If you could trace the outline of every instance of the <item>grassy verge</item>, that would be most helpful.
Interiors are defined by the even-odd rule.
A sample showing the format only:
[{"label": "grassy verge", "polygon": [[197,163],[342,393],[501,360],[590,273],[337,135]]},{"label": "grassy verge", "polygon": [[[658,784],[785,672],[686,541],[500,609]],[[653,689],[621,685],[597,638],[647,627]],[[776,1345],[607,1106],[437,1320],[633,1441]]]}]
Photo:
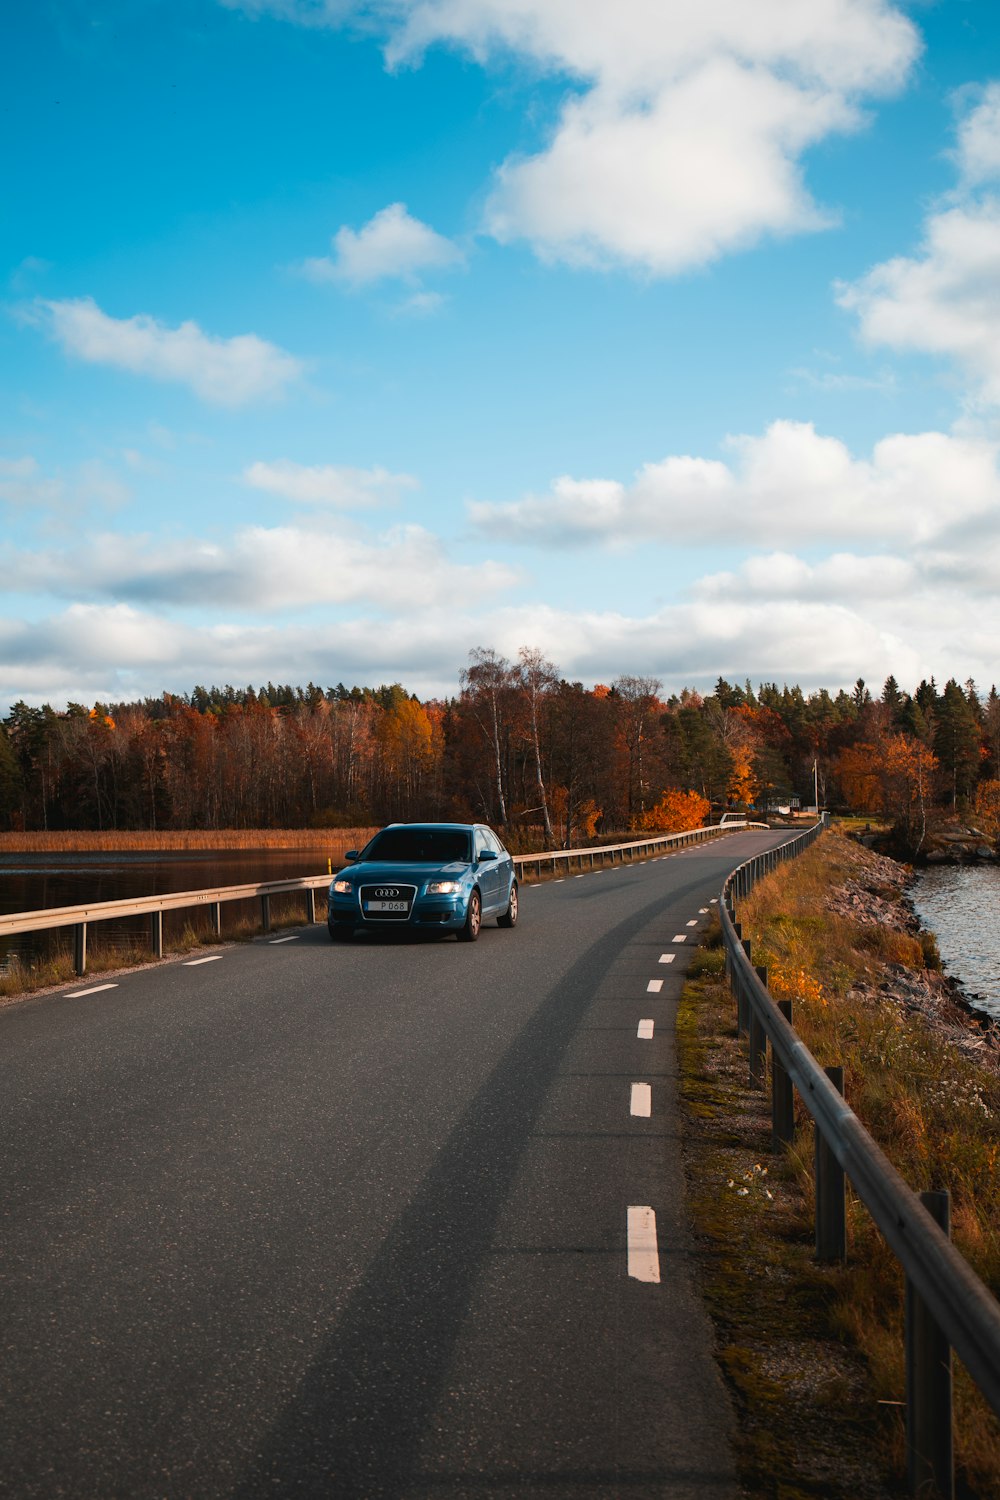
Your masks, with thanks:
[{"label": "grassy verge", "polygon": [[[740,1471],[747,1496],[879,1497],[904,1493],[902,1276],[860,1202],[849,1195],[849,1263],[844,1269],[819,1266],[812,1257],[812,1127],[800,1105],[795,1149],[771,1158],[769,1095],[749,1089],[744,1045],[735,1041],[733,1004],[722,976],[718,929],[694,960],[678,1018],[688,1136],[687,1165],[693,1215],[703,1254],[706,1296],[741,1419]],[[1000,1185],[997,1180],[1000,1079],[995,1069],[960,1056],[933,1023],[894,995],[902,976],[922,977],[936,994],[925,967],[934,950],[910,930],[898,887],[886,893],[883,861],[832,833],[759,885],[737,913],[757,962],[767,962],[773,990],[794,995],[796,1028],[822,1064],[843,1064],[849,1101],[911,1186],[951,1189],[955,1244],[995,1292],[1000,1284]],[[1000,1494],[1000,1426],[956,1361],[956,1462],[959,1495],[984,1499]],[[851,885],[874,892],[901,912],[898,926],[844,916],[829,906]]]}]

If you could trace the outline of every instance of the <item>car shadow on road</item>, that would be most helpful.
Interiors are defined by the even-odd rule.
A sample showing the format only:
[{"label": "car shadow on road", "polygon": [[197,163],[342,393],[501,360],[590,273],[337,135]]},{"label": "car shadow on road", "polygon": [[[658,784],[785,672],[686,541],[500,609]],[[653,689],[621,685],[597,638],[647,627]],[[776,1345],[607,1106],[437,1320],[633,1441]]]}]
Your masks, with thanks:
[{"label": "car shadow on road", "polygon": [[497,1220],[567,1048],[602,981],[626,944],[654,919],[665,903],[660,899],[638,911],[585,952],[533,1014],[443,1146],[407,1209],[401,1214],[347,1304],[335,1330],[260,1450],[258,1461],[235,1492],[239,1500],[284,1496],[369,1500],[401,1495],[421,1486],[415,1475],[421,1442],[437,1405],[480,1267],[490,1254]]}]

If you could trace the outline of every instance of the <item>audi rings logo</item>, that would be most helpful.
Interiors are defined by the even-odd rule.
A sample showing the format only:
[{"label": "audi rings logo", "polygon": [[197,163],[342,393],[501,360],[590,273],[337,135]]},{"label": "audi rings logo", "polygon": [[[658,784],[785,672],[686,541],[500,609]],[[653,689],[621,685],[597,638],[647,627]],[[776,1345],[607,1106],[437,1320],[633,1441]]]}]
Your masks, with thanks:
[{"label": "audi rings logo", "polygon": [[399,896],[399,890],[395,888],[382,887],[375,890],[375,898],[394,898]]}]

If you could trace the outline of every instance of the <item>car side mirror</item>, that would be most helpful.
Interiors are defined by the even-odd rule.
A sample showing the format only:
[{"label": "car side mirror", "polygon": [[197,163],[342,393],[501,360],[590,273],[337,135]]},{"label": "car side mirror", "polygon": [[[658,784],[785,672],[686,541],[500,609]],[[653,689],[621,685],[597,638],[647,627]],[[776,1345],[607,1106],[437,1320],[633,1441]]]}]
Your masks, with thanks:
[{"label": "car side mirror", "polygon": [[343,855],[346,862],[353,862],[357,860],[359,853],[357,849],[348,851]]},{"label": "car side mirror", "polygon": [[479,862],[483,862],[495,860],[498,858],[494,851],[486,849],[482,851],[478,857]]}]

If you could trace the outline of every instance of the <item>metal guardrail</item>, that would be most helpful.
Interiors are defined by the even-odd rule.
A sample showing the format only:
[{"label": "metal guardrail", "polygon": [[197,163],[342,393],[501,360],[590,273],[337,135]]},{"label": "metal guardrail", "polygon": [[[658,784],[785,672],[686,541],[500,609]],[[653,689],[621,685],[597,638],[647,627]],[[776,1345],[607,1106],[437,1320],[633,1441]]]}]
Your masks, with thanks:
[{"label": "metal guardrail", "polygon": [[908,1477],[912,1494],[932,1488],[947,1500],[954,1494],[951,1422],[951,1348],[956,1352],[995,1413],[1000,1414],[1000,1305],[947,1238],[947,1194],[916,1194],[906,1184],[842,1097],[842,1069],[822,1069],[791,1025],[791,1002],[776,1003],[766,987],[766,970],[756,968],[736,917],[734,901],[749,894],[757,880],[809,846],[824,828],[826,819],[800,836],[750,859],[732,873],[723,887],[720,914],[729,980],[737,1001],[737,1028],[749,1041],[751,1083],[763,1087],[767,1043],[772,1051],[772,1144],[778,1150],[794,1133],[792,1089],[796,1090],[816,1125],[816,1243],[818,1259],[846,1259],[845,1176],[850,1182],[902,1266],[907,1279],[906,1361]]},{"label": "metal guardrail", "polygon": [[[230,901],[260,899],[263,931],[271,928],[270,900],[274,896],[302,893],[306,899],[307,922],[316,921],[315,892],[330,885],[330,873],[285,880],[253,883],[99,903],[52,908],[0,916],[0,938],[29,932],[68,927],[73,929],[75,971],[79,976],[86,972],[88,927],[91,923],[148,915],[150,924],[150,946],[155,957],[163,956],[163,912],[188,908],[209,909],[215,935],[221,935],[221,906]],[[545,863],[555,870],[559,862],[579,861],[581,869],[586,859],[592,869],[597,859],[610,858],[613,863],[636,858],[636,852],[666,845],[682,847],[747,827],[768,827],[764,824],[728,823],[671,835],[659,835],[626,843],[582,849],[547,851],[537,855],[513,855],[514,864],[523,872],[528,865],[536,865],[539,876]]]},{"label": "metal guardrail", "polygon": [[[565,862],[567,869],[572,869],[572,861],[576,860],[581,870],[587,860],[590,868],[595,868],[595,860],[611,855],[612,863],[623,862],[637,857],[636,851],[645,852],[663,846],[685,847],[691,844],[704,842],[730,832],[748,829],[767,829],[769,824],[744,821],[715,825],[673,834],[652,836],[627,843],[542,852],[536,855],[512,855],[515,865],[523,871],[527,865],[536,865],[539,875],[543,866],[548,864],[554,872],[560,862]],[[621,854],[620,862],[614,857]]]}]

